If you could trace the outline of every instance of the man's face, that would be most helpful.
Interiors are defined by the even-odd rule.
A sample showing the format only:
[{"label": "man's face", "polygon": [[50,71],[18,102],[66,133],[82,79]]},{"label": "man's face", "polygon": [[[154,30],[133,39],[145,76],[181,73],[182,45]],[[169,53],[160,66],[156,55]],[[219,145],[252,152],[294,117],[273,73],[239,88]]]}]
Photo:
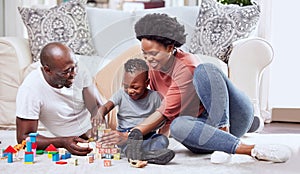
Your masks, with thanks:
[{"label": "man's face", "polygon": [[58,62],[56,67],[52,69],[53,74],[52,75],[51,81],[59,88],[65,87],[70,88],[72,85],[74,81],[75,77],[77,73],[78,68],[77,66],[78,62],[77,57],[76,59],[74,55],[69,58],[65,59],[62,61]]}]

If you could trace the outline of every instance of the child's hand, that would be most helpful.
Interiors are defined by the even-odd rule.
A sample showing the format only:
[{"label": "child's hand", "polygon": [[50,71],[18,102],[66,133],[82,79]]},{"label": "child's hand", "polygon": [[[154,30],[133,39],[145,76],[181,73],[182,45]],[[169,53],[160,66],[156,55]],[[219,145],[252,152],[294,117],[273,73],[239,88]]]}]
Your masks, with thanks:
[{"label": "child's hand", "polygon": [[95,127],[96,127],[101,124],[104,123],[105,123],[105,119],[103,115],[99,114],[95,115],[97,116],[92,117],[91,122],[92,122],[92,126]]}]

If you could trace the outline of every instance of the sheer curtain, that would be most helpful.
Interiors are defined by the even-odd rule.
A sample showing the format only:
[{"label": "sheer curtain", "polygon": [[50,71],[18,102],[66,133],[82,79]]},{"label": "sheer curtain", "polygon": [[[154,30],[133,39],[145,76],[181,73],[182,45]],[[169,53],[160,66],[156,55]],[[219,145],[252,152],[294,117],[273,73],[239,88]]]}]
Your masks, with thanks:
[{"label": "sheer curtain", "polygon": [[57,4],[57,0],[4,0],[3,3],[4,8],[2,13],[4,14],[4,22],[3,20],[4,31],[3,35],[5,36],[26,37],[27,37],[26,29],[25,28],[21,19],[19,12],[17,8],[20,7],[30,7],[47,8],[51,7]]},{"label": "sheer curtain", "polygon": [[3,11],[4,17],[4,36],[18,36],[22,37],[23,35],[23,27],[21,19],[19,13],[17,9],[18,6],[21,6],[21,0],[4,0],[4,7]]}]

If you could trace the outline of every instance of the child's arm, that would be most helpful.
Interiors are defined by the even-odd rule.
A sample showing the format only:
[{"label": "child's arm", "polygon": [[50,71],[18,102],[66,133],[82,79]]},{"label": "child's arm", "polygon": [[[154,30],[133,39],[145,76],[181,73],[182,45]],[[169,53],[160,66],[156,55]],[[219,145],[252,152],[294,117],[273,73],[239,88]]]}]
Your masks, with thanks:
[{"label": "child's arm", "polygon": [[105,115],[107,115],[115,106],[113,102],[109,101],[107,102],[98,109],[97,113],[92,119],[93,126],[95,124],[97,124],[98,125],[102,123],[105,119]]}]

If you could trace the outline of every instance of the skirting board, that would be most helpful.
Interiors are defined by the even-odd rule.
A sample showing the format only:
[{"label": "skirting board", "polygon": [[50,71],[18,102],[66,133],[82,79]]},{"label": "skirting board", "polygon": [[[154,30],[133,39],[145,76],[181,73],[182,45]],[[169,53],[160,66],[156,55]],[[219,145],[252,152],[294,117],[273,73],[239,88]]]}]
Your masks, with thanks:
[{"label": "skirting board", "polygon": [[300,108],[273,108],[272,111],[272,121],[276,121],[289,122],[299,122],[300,124]]}]

